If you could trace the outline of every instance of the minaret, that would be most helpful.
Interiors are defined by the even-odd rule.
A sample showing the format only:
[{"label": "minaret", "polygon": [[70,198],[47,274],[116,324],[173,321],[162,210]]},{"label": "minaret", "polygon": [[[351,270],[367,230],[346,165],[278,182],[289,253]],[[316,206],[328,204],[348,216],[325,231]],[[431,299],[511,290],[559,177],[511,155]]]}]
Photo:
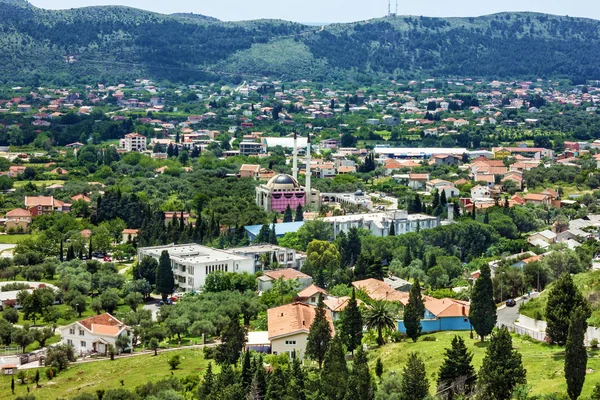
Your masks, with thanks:
[{"label": "minaret", "polygon": [[306,202],[305,207],[310,208],[312,202],[311,179],[311,150],[310,133],[308,133],[307,141],[306,154],[306,169],[305,180]]},{"label": "minaret", "polygon": [[297,159],[298,155],[297,138],[297,134],[298,133],[294,132],[293,153],[293,161],[292,172],[293,178],[297,180],[298,178],[298,170]]}]

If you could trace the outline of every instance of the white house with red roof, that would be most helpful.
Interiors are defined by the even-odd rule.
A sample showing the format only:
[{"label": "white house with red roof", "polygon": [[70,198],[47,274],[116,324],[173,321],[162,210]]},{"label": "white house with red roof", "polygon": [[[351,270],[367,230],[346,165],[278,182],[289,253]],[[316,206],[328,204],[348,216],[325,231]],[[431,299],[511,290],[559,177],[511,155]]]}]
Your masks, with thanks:
[{"label": "white house with red roof", "polygon": [[94,353],[107,355],[108,350],[108,346],[112,345],[116,347],[116,339],[123,335],[127,336],[129,340],[129,348],[132,348],[132,340],[131,329],[118,319],[107,313],[105,313],[74,322],[61,328],[60,327],[61,339],[61,343],[65,344],[72,345],[77,353],[82,354],[89,354]]}]

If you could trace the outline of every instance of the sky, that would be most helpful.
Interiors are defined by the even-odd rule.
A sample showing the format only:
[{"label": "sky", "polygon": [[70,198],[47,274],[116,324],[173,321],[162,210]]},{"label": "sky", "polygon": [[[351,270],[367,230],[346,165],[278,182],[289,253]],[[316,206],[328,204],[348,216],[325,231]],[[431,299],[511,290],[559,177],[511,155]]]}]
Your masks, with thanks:
[{"label": "sky", "polygon": [[[272,18],[300,22],[347,22],[363,20],[384,16],[387,12],[388,0],[219,0],[213,1],[203,0],[36,0],[29,0],[32,4],[38,7],[50,9],[61,9],[97,5],[124,5],[168,14],[178,12],[190,12],[214,17],[227,21],[232,21],[267,18]],[[468,16],[476,16],[505,11],[530,11],[591,18],[600,20],[600,0],[513,0],[493,1],[471,0],[440,0],[414,1],[398,0],[398,15],[418,15],[439,17]],[[393,12],[396,0],[391,0]]]}]

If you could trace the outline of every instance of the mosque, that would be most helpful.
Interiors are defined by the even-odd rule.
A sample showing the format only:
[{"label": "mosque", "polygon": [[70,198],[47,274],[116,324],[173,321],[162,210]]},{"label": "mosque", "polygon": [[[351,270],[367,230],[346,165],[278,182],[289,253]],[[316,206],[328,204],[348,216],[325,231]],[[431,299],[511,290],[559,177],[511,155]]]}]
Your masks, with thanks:
[{"label": "mosque", "polygon": [[311,180],[312,174],[310,169],[311,155],[310,133],[307,142],[307,147],[306,151],[307,157],[306,162],[305,187],[301,186],[298,181],[298,153],[297,136],[294,132],[293,162],[292,175],[282,174],[276,175],[265,184],[260,185],[256,189],[256,201],[258,206],[268,212],[276,212],[283,213],[289,204],[291,210],[296,210],[297,206],[301,205],[305,210],[316,211],[320,210],[321,200],[321,195],[319,191],[311,188]]}]

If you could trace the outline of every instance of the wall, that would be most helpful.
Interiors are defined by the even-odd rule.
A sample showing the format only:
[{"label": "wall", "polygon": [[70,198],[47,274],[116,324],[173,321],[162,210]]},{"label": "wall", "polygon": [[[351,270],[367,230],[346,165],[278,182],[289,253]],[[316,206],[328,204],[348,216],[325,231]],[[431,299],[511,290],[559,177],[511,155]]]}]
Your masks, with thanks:
[{"label": "wall", "polygon": [[[308,333],[296,333],[298,334],[291,335],[276,339],[271,340],[271,350],[273,354],[282,354],[288,352],[296,351],[296,354],[299,359],[303,359],[307,344],[308,338]],[[286,345],[284,341],[289,341],[294,339],[297,343],[294,345]]]},{"label": "wall", "polygon": [[[444,317],[446,318],[432,319],[425,319],[421,321],[422,333],[434,332],[443,331],[453,331],[470,330],[471,326],[467,318],[460,317]],[[404,325],[403,321],[398,321],[398,331],[404,333],[407,331]]]},{"label": "wall", "polygon": [[[547,322],[530,318],[523,315],[519,315],[519,320],[515,324],[516,326],[525,328],[531,330],[545,333],[547,326]],[[590,344],[591,340],[595,339],[600,341],[600,328],[591,326],[589,326],[586,331],[585,342],[588,346]]]}]

